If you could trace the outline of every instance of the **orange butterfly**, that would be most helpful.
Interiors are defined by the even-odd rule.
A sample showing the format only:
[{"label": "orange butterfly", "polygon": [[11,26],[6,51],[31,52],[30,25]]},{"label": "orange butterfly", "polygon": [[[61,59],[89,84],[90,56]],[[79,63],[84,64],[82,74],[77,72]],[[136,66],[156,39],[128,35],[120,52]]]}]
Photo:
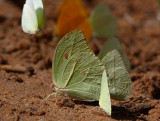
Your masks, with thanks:
[{"label": "orange butterfly", "polygon": [[58,39],[60,39],[66,34],[71,31],[79,29],[82,30],[87,40],[89,40],[92,34],[92,28],[88,18],[88,14],[89,15],[87,10],[84,5],[82,0],[64,0],[60,8],[58,20],[56,26],[56,34],[58,37]]}]

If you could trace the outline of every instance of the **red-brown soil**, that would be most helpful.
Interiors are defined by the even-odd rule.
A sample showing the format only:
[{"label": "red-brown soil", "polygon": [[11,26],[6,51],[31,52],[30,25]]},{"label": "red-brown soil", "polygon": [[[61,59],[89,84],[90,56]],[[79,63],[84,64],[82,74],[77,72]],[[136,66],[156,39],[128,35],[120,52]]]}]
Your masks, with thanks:
[{"label": "red-brown soil", "polygon": [[[54,92],[51,86],[52,80],[52,61],[55,49],[58,42],[53,41],[52,36],[56,19],[58,8],[62,0],[46,0],[46,17],[47,21],[44,35],[39,35],[33,36],[23,33],[21,26],[21,20],[22,8],[24,1],[22,0],[0,0],[0,121],[85,121],[92,120],[90,121],[134,120],[139,120],[156,121],[160,120],[160,22],[157,18],[157,13],[158,9],[157,0],[106,0],[117,19],[119,26],[120,33],[119,38],[128,56],[131,63],[131,75],[133,90],[130,99],[124,102],[112,101],[112,117],[108,116],[103,110],[99,109],[97,102],[80,102],[71,100],[61,96],[52,96],[48,99],[44,100],[45,97]],[[86,3],[90,11],[100,0],[87,0]],[[99,51],[92,41],[90,45],[94,51]]]}]

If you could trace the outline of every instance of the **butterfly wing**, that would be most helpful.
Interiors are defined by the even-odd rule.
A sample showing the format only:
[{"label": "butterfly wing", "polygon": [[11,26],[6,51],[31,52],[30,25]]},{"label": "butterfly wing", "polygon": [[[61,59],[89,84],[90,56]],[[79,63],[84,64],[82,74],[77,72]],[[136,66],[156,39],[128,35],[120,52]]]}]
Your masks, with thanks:
[{"label": "butterfly wing", "polygon": [[36,13],[33,5],[33,1],[31,0],[26,0],[26,3],[24,4],[22,16],[22,21],[21,22],[23,31],[29,34],[35,34],[38,28],[38,23]]},{"label": "butterfly wing", "polygon": [[101,83],[101,79],[104,68],[99,59],[95,55],[89,48],[86,42],[85,38],[83,34],[80,30],[75,31],[71,32],[63,37],[60,41],[56,49],[56,50],[53,63],[53,68],[52,66],[53,72],[53,81],[56,86],[61,94],[65,95],[65,94],[69,96],[70,98],[87,101],[99,100],[99,96]]},{"label": "butterfly wing", "polygon": [[45,20],[44,13],[44,9],[43,0],[33,0],[34,9],[35,9],[37,17],[38,25],[39,28],[43,29],[44,28]]},{"label": "butterfly wing", "polygon": [[101,88],[100,95],[99,104],[102,109],[109,115],[111,115],[111,102],[109,90],[108,85],[108,78],[106,74],[106,73],[105,69],[103,72],[101,84]]},{"label": "butterfly wing", "polygon": [[98,5],[96,7],[93,11],[90,17],[90,21],[92,26],[93,32],[93,36],[94,36],[102,38],[106,38],[112,36],[117,36],[119,32],[118,31],[118,26],[116,20],[110,11],[110,10],[108,6],[105,2],[103,2]]},{"label": "butterfly wing", "polygon": [[117,49],[119,52],[125,65],[127,70],[128,70],[129,73],[130,71],[130,63],[128,59],[127,55],[121,45],[119,41],[116,37],[109,37],[105,43],[98,56],[100,59],[101,60],[106,54],[115,49]]},{"label": "butterfly wing", "polygon": [[84,5],[82,0],[64,0],[60,8],[59,14],[56,26],[56,33],[59,39],[60,39],[66,34],[74,30],[76,30],[78,29],[83,31],[86,38],[88,40],[90,39],[92,32],[91,24],[90,23],[88,19],[88,12]]},{"label": "butterfly wing", "polygon": [[129,97],[131,93],[132,85],[131,86],[131,81],[128,71],[126,69],[121,56],[119,52],[117,50],[113,50],[107,54],[103,58],[101,62],[104,64],[107,71],[107,73],[109,76],[109,88],[110,94],[112,99],[119,100],[127,100]]}]

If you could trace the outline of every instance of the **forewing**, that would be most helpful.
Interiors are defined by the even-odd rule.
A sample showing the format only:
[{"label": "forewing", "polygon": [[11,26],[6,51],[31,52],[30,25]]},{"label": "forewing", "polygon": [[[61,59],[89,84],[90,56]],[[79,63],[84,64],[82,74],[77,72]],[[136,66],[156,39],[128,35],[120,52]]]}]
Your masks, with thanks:
[{"label": "forewing", "polygon": [[25,4],[24,4],[22,16],[22,21],[21,22],[23,31],[29,34],[35,34],[38,28],[38,24],[37,19],[36,12],[35,12],[32,0],[27,0]]},{"label": "forewing", "polygon": [[76,58],[75,64],[72,75],[71,76],[69,80],[67,86],[66,84],[67,93],[69,96],[69,97],[80,100],[98,100],[99,98],[100,89],[102,73],[104,69],[104,68],[98,59],[93,53],[89,52],[84,52],[78,55],[75,55],[75,60]]},{"label": "forewing", "polygon": [[60,40],[65,34],[66,34],[70,32],[78,29],[83,31],[85,36],[87,40],[89,40],[92,34],[92,28],[88,18],[88,11],[83,3],[83,1],[81,0],[63,0],[63,2],[61,6],[60,5],[60,9],[58,18],[56,26],[56,34]]},{"label": "forewing", "polygon": [[45,20],[44,13],[44,9],[43,0],[33,0],[34,9],[35,9],[37,17],[38,25],[39,28],[43,29],[44,28]]},{"label": "forewing", "polygon": [[101,60],[106,54],[115,49],[117,49],[119,52],[125,65],[127,70],[128,70],[129,73],[130,71],[130,63],[128,59],[127,55],[121,45],[119,41],[116,37],[109,37],[105,43],[98,56],[100,59]]},{"label": "forewing", "polygon": [[108,78],[106,74],[106,73],[105,69],[103,72],[101,84],[101,88],[99,102],[100,107],[109,115],[111,115],[111,102],[109,90],[108,85]]},{"label": "forewing", "polygon": [[119,32],[118,29],[118,25],[115,18],[110,11],[109,7],[108,6],[105,2],[103,2],[98,5],[96,7],[93,11],[90,17],[90,21],[92,26],[93,31],[93,35],[97,37],[104,38],[106,38],[112,36],[117,36]]},{"label": "forewing", "polygon": [[86,100],[90,101],[99,99],[100,88],[101,82],[102,73],[104,69],[104,67],[101,63],[99,59],[95,55],[89,48],[86,42],[85,38],[83,34],[80,30],[75,31],[71,32],[62,38],[57,47],[54,58],[53,67],[53,76],[54,80],[53,81],[56,86],[63,92],[64,92],[70,97],[74,99],[82,100]]},{"label": "forewing", "polygon": [[33,2],[34,9],[42,8],[43,10],[43,0],[32,0]]},{"label": "forewing", "polygon": [[31,8],[33,12],[34,8],[33,1],[35,0],[26,0],[25,4],[27,4],[30,8],[30,10]]},{"label": "forewing", "polygon": [[127,100],[129,97],[131,93],[131,88],[132,88],[131,84],[131,80],[128,72],[126,69],[121,56],[120,57],[120,53],[116,50],[112,50],[112,51],[107,54],[107,55],[103,57],[102,62],[104,64],[107,71],[107,73],[109,76],[109,89],[111,96],[112,99],[119,100]]}]

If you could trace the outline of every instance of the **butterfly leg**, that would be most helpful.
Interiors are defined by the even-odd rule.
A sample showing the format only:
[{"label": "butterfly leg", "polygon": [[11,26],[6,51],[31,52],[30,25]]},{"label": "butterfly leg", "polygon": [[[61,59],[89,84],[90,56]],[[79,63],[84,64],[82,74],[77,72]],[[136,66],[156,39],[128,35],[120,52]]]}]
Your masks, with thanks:
[{"label": "butterfly leg", "polygon": [[57,95],[57,93],[51,93],[53,94],[49,94],[46,98],[43,99],[46,100],[51,96],[54,95]]}]

